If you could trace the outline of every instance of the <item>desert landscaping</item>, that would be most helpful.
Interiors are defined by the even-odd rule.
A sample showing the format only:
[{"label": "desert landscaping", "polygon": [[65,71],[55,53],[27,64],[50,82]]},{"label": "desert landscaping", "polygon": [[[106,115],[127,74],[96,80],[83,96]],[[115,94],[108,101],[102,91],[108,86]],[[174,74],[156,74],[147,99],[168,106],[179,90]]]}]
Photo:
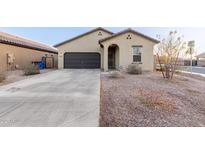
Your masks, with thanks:
[{"label": "desert landscaping", "polygon": [[[189,40],[185,39],[184,35],[176,30],[167,31],[165,35],[158,35],[154,38],[130,28],[115,32],[99,27],[80,34],[51,46],[13,35],[8,33],[0,32],[1,61],[0,68],[0,83],[1,105],[3,106],[6,101],[8,109],[0,113],[6,113],[3,120],[11,119],[21,116],[27,117],[25,113],[18,110],[13,110],[13,105],[20,98],[25,102],[31,102],[31,106],[23,111],[33,110],[37,117],[51,108],[49,106],[35,110],[35,103],[41,103],[40,105],[50,104],[54,99],[54,105],[58,105],[58,102],[65,103],[68,116],[72,122],[65,121],[70,126],[134,127],[192,127],[205,126],[205,67],[201,66],[204,56],[204,52],[198,55],[195,40],[193,39]],[[39,123],[45,126],[50,126],[50,120]],[[29,112],[31,121],[36,119],[35,114]],[[59,111],[54,107],[50,111],[51,115]],[[21,117],[19,117],[20,126],[24,126]],[[25,93],[30,93],[30,98],[25,97]],[[60,126],[62,123],[57,122],[56,126]],[[79,116],[86,117],[83,121]],[[34,121],[31,126],[36,126]],[[33,101],[37,98],[41,101]],[[45,117],[51,117],[48,113]],[[54,122],[57,116],[53,116]],[[64,114],[60,115],[66,119]],[[16,112],[20,112],[14,116],[13,116]],[[67,97],[71,100],[67,101]],[[19,124],[12,124],[16,126]]]},{"label": "desert landscaping", "polygon": [[103,73],[101,76],[101,94],[100,117],[100,126],[107,127],[107,126],[116,127],[172,127],[189,127],[191,126],[196,127],[201,126],[205,126],[205,78],[198,76],[181,73],[175,75],[175,76],[172,80],[164,79],[160,72],[144,72],[140,75],[134,75],[123,73],[121,77],[117,78],[113,78],[107,73]]},{"label": "desert landscaping", "polygon": [[[22,80],[30,78],[34,76],[35,76],[35,74],[29,75],[25,75],[25,74],[24,70],[16,70],[12,71],[8,71],[3,73],[0,73],[0,86],[6,85],[12,83]],[[53,69],[46,69],[42,70],[38,70],[40,71],[39,74],[41,74],[49,72],[55,70]]]}]

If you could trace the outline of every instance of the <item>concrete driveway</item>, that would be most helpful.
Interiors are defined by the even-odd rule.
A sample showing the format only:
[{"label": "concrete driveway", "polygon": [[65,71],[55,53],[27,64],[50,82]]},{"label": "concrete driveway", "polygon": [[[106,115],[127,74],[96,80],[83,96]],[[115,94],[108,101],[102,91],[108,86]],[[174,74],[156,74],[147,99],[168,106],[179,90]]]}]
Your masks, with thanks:
[{"label": "concrete driveway", "polygon": [[60,70],[54,71],[47,73],[38,75],[28,79],[16,82],[15,83],[0,87],[0,126],[98,126],[99,120],[100,79],[100,70],[75,70],[69,69],[67,70]]}]

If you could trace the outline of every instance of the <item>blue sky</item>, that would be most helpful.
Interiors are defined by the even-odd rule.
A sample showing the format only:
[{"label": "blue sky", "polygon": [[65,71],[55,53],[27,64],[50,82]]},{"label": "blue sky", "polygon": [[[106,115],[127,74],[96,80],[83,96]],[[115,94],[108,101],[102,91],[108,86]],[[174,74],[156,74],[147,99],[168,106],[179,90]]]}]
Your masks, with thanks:
[{"label": "blue sky", "polygon": [[[0,27],[0,31],[20,36],[40,42],[47,44],[51,46],[68,39],[93,29],[93,27]],[[176,30],[179,34],[184,36],[185,40],[195,40],[197,53],[205,52],[205,28],[180,28],[152,27],[140,27],[134,28],[136,27],[132,28],[151,37],[156,38],[157,33],[158,35],[159,33],[162,37],[167,35],[171,30]],[[128,27],[104,27],[107,29],[113,32],[118,32]]]}]

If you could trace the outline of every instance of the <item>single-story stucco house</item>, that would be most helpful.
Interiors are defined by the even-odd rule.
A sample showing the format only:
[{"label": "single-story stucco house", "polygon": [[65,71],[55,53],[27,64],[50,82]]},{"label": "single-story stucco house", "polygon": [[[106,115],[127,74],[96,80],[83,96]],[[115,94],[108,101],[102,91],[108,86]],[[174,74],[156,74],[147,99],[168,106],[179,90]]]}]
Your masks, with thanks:
[{"label": "single-story stucco house", "polygon": [[[42,58],[48,59],[48,63],[51,63],[57,67],[58,51],[53,47],[37,42],[10,34],[2,32],[0,32],[0,71],[5,71],[17,69],[22,69],[33,62],[37,62],[42,60]],[[52,59],[52,61],[49,60]]]},{"label": "single-story stucco house", "polygon": [[60,69],[65,68],[100,68],[104,70],[104,71],[108,71],[108,69],[113,69],[126,68],[129,64],[134,63],[139,63],[144,71],[145,70],[152,71],[154,68],[154,61],[153,48],[159,41],[136,31],[129,28],[123,31],[116,33],[111,32],[103,28],[97,28],[88,32],[75,37],[58,44],[54,46],[59,50],[58,59],[58,66]]}]

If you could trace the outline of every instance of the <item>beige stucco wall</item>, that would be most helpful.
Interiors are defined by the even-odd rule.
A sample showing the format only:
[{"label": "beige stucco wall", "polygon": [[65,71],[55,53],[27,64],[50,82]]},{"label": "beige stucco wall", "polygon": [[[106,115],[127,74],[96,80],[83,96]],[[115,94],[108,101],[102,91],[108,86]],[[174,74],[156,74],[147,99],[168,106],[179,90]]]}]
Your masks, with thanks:
[{"label": "beige stucco wall", "polygon": [[[102,50],[98,42],[99,40],[104,38],[110,36],[111,34],[104,31],[103,31],[99,30],[94,32],[76,39],[61,45],[57,47],[55,47],[59,50],[58,61],[58,68],[60,69],[64,68],[64,54],[67,52],[96,52],[101,54],[102,51]],[[101,55],[101,67],[103,66],[102,61],[103,56]],[[101,31],[102,35],[103,36],[100,36],[98,35],[99,31]]]},{"label": "beige stucco wall", "polygon": [[[155,43],[145,38],[132,33],[124,33],[124,34],[118,36],[111,39],[105,41],[101,43],[104,47],[104,53],[107,54],[107,50],[110,45],[115,44],[119,46],[119,66],[125,68],[130,64],[133,62],[133,53],[132,46],[137,45],[141,45],[143,46],[141,52],[142,50],[142,63],[141,65],[143,70],[145,70],[152,71],[154,68],[154,61],[153,50]],[[130,39],[126,39],[128,35],[128,34],[131,35],[131,41]],[[107,70],[107,66],[106,64],[102,67],[104,68],[105,66],[105,71]],[[105,59],[104,62],[108,60],[106,59]]]},{"label": "beige stucco wall", "polygon": [[14,62],[14,66],[17,65],[19,65],[20,69],[21,69],[28,65],[29,63],[30,65],[32,61],[40,61],[45,54],[47,54],[49,56],[53,55],[54,57],[54,62],[56,67],[57,63],[57,54],[50,53],[36,50],[19,47],[5,44],[0,43],[0,71],[4,71],[12,69],[10,68],[12,67],[7,64],[7,54],[14,54],[15,59]]},{"label": "beige stucco wall", "polygon": [[115,68],[119,69],[120,64],[119,61],[119,48],[117,46],[115,53]]}]

